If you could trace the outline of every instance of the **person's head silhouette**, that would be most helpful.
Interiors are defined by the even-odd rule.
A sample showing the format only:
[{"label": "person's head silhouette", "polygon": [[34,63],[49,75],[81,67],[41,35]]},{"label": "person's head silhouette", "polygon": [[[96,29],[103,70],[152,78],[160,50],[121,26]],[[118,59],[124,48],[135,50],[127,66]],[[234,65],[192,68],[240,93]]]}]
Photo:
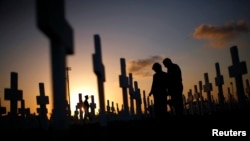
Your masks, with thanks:
[{"label": "person's head silhouette", "polygon": [[162,70],[162,68],[160,64],[158,63],[154,63],[152,67],[152,69],[156,72],[161,72]]},{"label": "person's head silhouette", "polygon": [[165,58],[163,61],[163,63],[165,67],[169,67],[172,63],[172,60],[169,58]]}]

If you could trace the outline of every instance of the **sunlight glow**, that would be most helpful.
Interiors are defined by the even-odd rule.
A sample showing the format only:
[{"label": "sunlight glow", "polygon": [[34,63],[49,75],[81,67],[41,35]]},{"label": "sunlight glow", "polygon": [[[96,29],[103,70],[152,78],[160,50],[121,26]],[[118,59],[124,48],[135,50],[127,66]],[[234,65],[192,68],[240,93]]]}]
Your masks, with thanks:
[{"label": "sunlight glow", "polygon": [[76,106],[79,101],[79,96],[80,92],[82,95],[82,101],[86,100],[85,99],[84,96],[88,95],[89,97],[88,102],[91,103],[91,95],[94,95],[94,100],[96,104],[96,112],[99,106],[98,96],[96,90],[95,86],[81,87],[79,87],[75,86],[77,87],[72,86],[71,90],[70,97],[71,114],[74,114],[75,109],[76,111]]}]

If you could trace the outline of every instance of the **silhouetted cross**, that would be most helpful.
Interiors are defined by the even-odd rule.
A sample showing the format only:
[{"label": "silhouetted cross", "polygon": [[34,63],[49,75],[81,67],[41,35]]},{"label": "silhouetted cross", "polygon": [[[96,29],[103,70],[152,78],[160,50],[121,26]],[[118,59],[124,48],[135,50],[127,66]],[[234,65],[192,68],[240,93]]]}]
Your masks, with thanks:
[{"label": "silhouetted cross", "polygon": [[216,74],[215,81],[216,85],[218,88],[218,94],[219,104],[224,104],[224,98],[222,85],[224,84],[224,79],[220,72],[220,67],[218,62],[216,63],[215,64],[216,70]]},{"label": "silhouetted cross", "polygon": [[229,72],[229,76],[235,78],[237,93],[238,97],[238,101],[239,103],[244,105],[245,103],[246,105],[246,97],[245,97],[243,84],[242,75],[247,73],[247,71],[246,62],[244,61],[240,62],[238,53],[238,49],[237,46],[234,46],[230,48],[231,56],[233,65],[228,67]]},{"label": "silhouetted cross", "polygon": [[13,116],[17,116],[18,114],[17,115],[18,110],[17,108],[18,104],[17,106],[19,100],[22,100],[23,95],[22,90],[18,90],[18,74],[15,72],[11,72],[11,88],[5,88],[4,95],[5,93],[4,97],[5,95],[4,99],[6,100],[10,100],[10,114]]},{"label": "silhouetted cross", "polygon": [[105,72],[104,65],[102,63],[101,43],[101,40],[99,35],[95,34],[94,36],[95,52],[92,57],[93,57],[93,63],[94,71],[97,76],[98,86],[99,99],[100,109],[100,122],[101,126],[106,126],[107,123],[105,115],[105,101],[104,88],[103,84],[105,81]]},{"label": "silhouetted cross", "polygon": [[49,100],[48,96],[45,96],[44,83],[39,83],[39,86],[40,96],[36,96],[36,100],[38,105],[40,105],[40,108],[37,108],[37,111],[41,117],[43,117],[47,118],[47,111],[48,113],[46,106],[46,104],[49,104]]},{"label": "silhouetted cross", "polygon": [[38,27],[50,40],[51,48],[50,46],[51,52],[51,57],[52,75],[53,101],[54,106],[53,107],[53,115],[54,125],[59,128],[64,128],[65,123],[67,115],[67,111],[66,94],[66,85],[65,80],[66,76],[65,72],[66,64],[66,54],[73,54],[73,33],[72,29],[68,23],[65,18],[64,5],[64,0],[36,0],[37,19],[37,23]]}]

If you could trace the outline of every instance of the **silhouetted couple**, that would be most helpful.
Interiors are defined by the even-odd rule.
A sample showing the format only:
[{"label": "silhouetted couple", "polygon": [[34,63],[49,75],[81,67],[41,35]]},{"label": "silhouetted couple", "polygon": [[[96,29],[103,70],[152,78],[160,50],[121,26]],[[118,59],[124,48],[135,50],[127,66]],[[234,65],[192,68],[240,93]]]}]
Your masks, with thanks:
[{"label": "silhouetted couple", "polygon": [[[167,117],[168,113],[167,108],[167,104],[169,104],[171,108],[171,112],[175,114],[176,116],[180,116],[183,115],[183,106],[182,93],[183,91],[182,76],[180,67],[176,64],[173,63],[170,58],[165,58],[163,61],[164,66],[167,68],[167,72],[164,72],[161,67],[160,63],[154,63],[151,69],[155,71],[155,75],[154,73],[153,78],[151,89],[149,96],[153,95],[154,99],[154,112],[157,119],[163,120]],[[169,95],[171,98],[170,100],[166,100]]]}]

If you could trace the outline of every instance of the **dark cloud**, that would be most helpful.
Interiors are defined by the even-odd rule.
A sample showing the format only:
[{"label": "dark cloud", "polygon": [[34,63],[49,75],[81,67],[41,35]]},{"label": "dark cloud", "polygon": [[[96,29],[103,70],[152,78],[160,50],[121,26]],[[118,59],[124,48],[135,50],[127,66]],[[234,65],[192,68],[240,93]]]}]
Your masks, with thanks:
[{"label": "dark cloud", "polygon": [[229,22],[224,25],[225,26],[210,25],[202,24],[196,28],[193,34],[193,37],[197,39],[204,39],[209,41],[211,46],[216,47],[221,47],[225,45],[229,42],[235,39],[240,37],[240,35],[245,33],[249,33],[250,29],[245,21],[241,20],[237,22]]},{"label": "dark cloud", "polygon": [[128,72],[133,74],[133,76],[148,77],[148,76],[152,77],[152,72],[153,74],[152,67],[153,63],[157,62],[161,63],[163,59],[163,57],[161,56],[151,56],[151,57],[143,59],[133,60],[128,62]]}]

